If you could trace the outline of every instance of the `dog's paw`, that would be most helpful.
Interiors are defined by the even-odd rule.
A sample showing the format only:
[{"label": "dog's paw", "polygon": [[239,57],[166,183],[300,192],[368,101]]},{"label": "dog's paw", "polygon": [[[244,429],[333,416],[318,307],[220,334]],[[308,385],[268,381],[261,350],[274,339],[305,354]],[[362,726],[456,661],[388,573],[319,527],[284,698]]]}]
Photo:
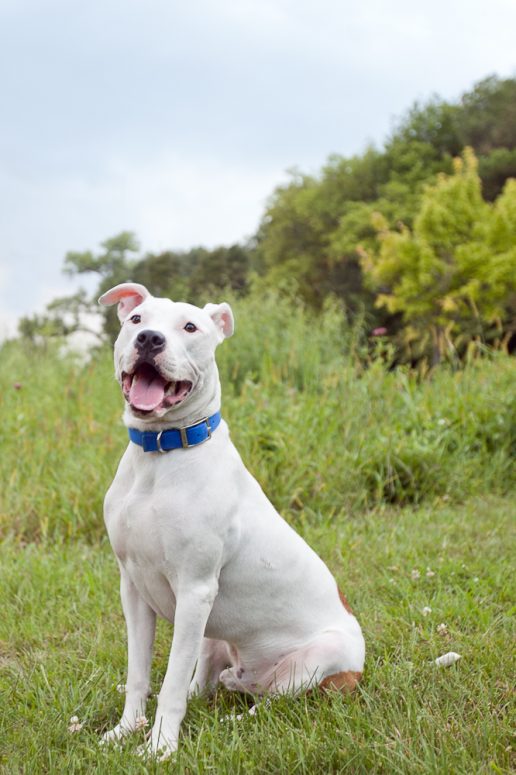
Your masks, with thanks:
[{"label": "dog's paw", "polygon": [[128,736],[130,731],[125,729],[118,723],[113,729],[109,730],[103,734],[100,740],[100,745],[107,745],[111,744],[118,743]]},{"label": "dog's paw", "polygon": [[161,762],[170,759],[177,750],[177,742],[170,739],[165,739],[161,733],[156,738],[153,733],[148,741],[144,744],[138,747],[136,752],[138,756],[144,759],[154,759]]},{"label": "dog's paw", "polygon": [[233,668],[226,668],[220,673],[219,680],[225,687],[227,689],[231,691],[236,691],[241,689],[241,683],[237,678],[234,672]]},{"label": "dog's paw", "polygon": [[103,734],[99,742],[100,745],[103,746],[118,743],[122,741],[126,737],[130,734],[131,730],[124,727],[123,728],[121,724],[117,724],[113,729],[109,730]]},{"label": "dog's paw", "polygon": [[115,743],[119,743],[129,735],[140,730],[144,730],[148,725],[148,721],[144,715],[140,715],[131,721],[129,721],[122,719],[118,725],[104,734],[100,741],[100,745],[105,745]]}]

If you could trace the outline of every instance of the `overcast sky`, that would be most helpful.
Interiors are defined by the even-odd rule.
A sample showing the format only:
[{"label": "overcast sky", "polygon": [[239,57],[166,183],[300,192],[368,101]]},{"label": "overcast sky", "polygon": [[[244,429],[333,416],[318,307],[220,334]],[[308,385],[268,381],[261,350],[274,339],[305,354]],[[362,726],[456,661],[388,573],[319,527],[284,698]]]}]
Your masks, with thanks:
[{"label": "overcast sky", "polygon": [[381,145],[395,121],[416,99],[427,100],[433,93],[453,100],[486,75],[516,76],[516,3],[512,0],[267,0],[103,0],[0,0],[0,335],[10,329],[18,315],[33,312],[72,287],[60,272],[65,251],[96,248],[100,241],[125,229],[136,231],[144,250],[218,245],[244,239],[255,231],[267,198],[275,186],[286,180],[286,170],[294,166],[315,173],[331,152],[346,155],[361,152],[369,141]]}]

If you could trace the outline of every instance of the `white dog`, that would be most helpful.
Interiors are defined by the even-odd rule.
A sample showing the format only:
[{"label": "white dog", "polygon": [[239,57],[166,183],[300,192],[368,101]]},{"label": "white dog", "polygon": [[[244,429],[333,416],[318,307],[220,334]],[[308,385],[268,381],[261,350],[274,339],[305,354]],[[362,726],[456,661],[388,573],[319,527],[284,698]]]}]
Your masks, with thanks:
[{"label": "white dog", "polygon": [[122,328],[115,345],[115,370],[126,402],[124,419],[131,439],[105,500],[105,521],[121,574],[121,597],[128,633],[128,665],[125,706],[119,725],[104,735],[104,740],[118,739],[140,727],[150,686],[150,671],[156,614],[174,623],[173,642],[147,750],[167,756],[175,750],[188,696],[215,687],[220,681],[226,688],[252,694],[297,692],[316,686],[351,691],[360,677],[366,653],[361,629],[325,564],[277,512],[241,460],[220,417],[220,384],[214,355],[217,345],[233,333],[233,315],[227,303],[198,307],[152,296],[143,285],[124,283],[105,293],[99,301],[105,305],[117,304]]}]

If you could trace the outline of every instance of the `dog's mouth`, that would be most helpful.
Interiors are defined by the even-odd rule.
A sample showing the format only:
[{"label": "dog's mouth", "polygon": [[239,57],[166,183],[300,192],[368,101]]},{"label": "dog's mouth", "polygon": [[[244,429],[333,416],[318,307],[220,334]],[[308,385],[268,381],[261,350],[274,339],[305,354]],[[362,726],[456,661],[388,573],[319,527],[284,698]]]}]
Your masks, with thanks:
[{"label": "dog's mouth", "polygon": [[192,388],[192,382],[185,380],[169,381],[150,363],[140,363],[132,373],[122,372],[122,388],[124,396],[132,408],[141,413],[150,413],[162,408],[167,408],[178,405],[188,396]]}]

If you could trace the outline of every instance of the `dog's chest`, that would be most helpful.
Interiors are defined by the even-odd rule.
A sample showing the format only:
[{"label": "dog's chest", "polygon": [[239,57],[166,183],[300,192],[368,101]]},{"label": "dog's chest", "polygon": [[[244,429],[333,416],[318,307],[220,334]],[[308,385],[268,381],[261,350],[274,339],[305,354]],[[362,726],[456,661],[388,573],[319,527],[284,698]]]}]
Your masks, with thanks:
[{"label": "dog's chest", "polygon": [[104,512],[106,525],[111,544],[120,563],[142,595],[153,608],[168,618],[173,615],[175,564],[183,554],[185,542],[189,540],[185,532],[184,500],[175,491],[171,477],[164,477],[158,469],[151,467],[136,471],[122,464],[106,496]]},{"label": "dog's chest", "polygon": [[119,471],[106,496],[104,513],[108,533],[115,553],[122,561],[128,556],[144,561],[147,556],[149,563],[155,563],[173,553],[174,545],[181,541],[184,528],[184,512],[183,499],[172,482],[159,477],[151,470],[147,473],[140,472],[129,477]]},{"label": "dog's chest", "polygon": [[163,555],[163,540],[161,534],[162,515],[155,497],[149,499],[143,494],[139,494],[132,489],[120,500],[116,499],[112,502],[106,497],[105,519],[109,537],[114,551],[119,560],[124,564],[129,558],[141,565],[156,563]]}]

